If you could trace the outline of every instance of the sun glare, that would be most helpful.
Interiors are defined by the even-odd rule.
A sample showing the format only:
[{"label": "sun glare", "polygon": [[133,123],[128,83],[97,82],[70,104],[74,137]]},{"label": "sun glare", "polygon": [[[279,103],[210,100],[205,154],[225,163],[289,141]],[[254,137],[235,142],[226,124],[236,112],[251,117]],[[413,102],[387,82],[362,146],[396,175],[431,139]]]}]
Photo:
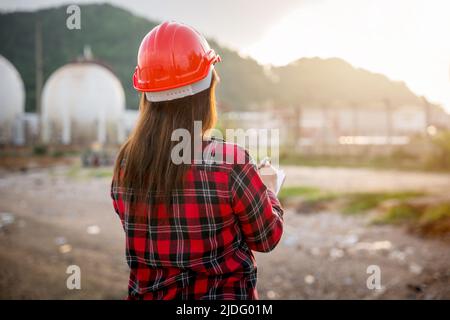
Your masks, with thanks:
[{"label": "sun glare", "polygon": [[318,56],[323,58],[332,57],[340,57],[357,67],[361,67],[370,71],[382,73],[394,80],[404,81],[417,94],[424,95],[433,102],[440,103],[450,111],[450,18],[450,1],[405,1],[369,1],[350,0],[346,1],[324,1],[302,5],[271,27],[261,40],[248,46],[242,51],[264,64],[283,65],[302,57]]}]

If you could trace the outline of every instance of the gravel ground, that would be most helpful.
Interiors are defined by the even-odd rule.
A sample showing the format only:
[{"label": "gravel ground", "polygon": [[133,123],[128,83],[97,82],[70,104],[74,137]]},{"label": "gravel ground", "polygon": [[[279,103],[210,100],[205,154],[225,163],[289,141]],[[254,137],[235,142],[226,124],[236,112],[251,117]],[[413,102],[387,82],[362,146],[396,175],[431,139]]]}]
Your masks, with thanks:
[{"label": "gravel ground", "polygon": [[[24,173],[3,173],[0,177],[0,298],[65,299],[122,299],[126,294],[128,272],[124,257],[124,237],[122,228],[112,209],[109,194],[109,178],[72,177],[67,166]],[[285,232],[279,246],[269,254],[257,254],[260,299],[394,299],[450,299],[450,252],[448,244],[410,235],[400,228],[387,226],[368,226],[366,217],[347,216],[334,212],[301,213],[288,208],[285,215]],[[350,191],[355,190],[417,189],[438,192],[449,187],[450,177],[446,175],[358,169],[288,167],[288,185],[298,184]],[[66,286],[66,267],[73,264],[81,266],[81,290],[68,290]],[[367,268],[372,265],[379,266],[381,273],[381,289],[373,290],[367,288]]]}]

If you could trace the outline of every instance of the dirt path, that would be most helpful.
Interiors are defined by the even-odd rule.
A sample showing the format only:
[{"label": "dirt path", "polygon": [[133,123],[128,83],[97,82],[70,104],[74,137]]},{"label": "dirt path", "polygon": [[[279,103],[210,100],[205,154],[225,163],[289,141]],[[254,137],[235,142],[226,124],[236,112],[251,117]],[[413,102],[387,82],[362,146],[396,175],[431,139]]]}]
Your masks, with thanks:
[{"label": "dirt path", "polygon": [[[257,259],[260,266],[260,291],[268,298],[301,299],[429,299],[450,298],[450,251],[448,245],[435,241],[425,240],[409,235],[403,230],[388,226],[367,226],[367,220],[361,217],[346,216],[332,212],[322,212],[310,214],[299,214],[288,210],[286,217],[286,226],[281,245],[270,255],[258,254]],[[366,283],[368,277],[367,268],[371,265],[379,266],[381,273],[382,290],[368,290]]]},{"label": "dirt path", "polygon": [[[124,256],[124,238],[122,229],[111,207],[109,196],[109,178],[76,179],[67,175],[68,169],[63,167],[55,170],[43,170],[22,174],[8,174],[0,177],[0,298],[50,298],[67,299],[90,298],[97,299],[108,298],[119,299],[125,296],[128,276]],[[287,209],[285,234],[279,246],[271,254],[257,254],[259,269],[259,290],[261,298],[279,299],[330,298],[450,298],[450,251],[448,245],[439,242],[421,239],[407,234],[401,229],[390,227],[367,227],[365,218],[345,216],[334,212],[321,212],[310,214],[301,214]],[[328,180],[338,185],[346,183],[337,178],[340,173],[334,177],[314,169],[307,170],[301,167],[298,172],[289,167],[293,175],[298,174],[303,186],[325,174]],[[66,267],[72,264],[80,266],[82,274],[82,290],[67,290],[66,285]],[[366,285],[367,274],[366,270],[369,265],[378,265],[381,271],[382,290],[369,290]],[[430,176],[432,183],[426,182],[430,187],[443,182],[440,177]],[[373,177],[373,184],[383,185],[375,178],[380,175],[362,171]],[[428,176],[420,176],[419,181],[428,181]],[[398,181],[418,178],[405,176]],[[341,174],[345,181],[348,175]]]},{"label": "dirt path", "polygon": [[380,191],[411,190],[426,191],[440,193],[450,191],[450,174],[446,173],[429,173],[409,171],[389,170],[379,170],[360,168],[347,168],[313,167],[289,166],[284,168],[287,176],[285,183],[286,186],[300,185],[305,186],[310,186],[335,191],[346,191],[350,192],[359,191]]}]

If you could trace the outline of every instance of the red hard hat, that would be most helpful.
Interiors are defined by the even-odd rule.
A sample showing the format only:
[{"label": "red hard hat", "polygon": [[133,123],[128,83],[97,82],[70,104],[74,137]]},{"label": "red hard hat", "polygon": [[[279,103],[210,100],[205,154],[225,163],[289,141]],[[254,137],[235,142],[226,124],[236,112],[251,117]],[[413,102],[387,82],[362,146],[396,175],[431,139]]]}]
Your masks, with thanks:
[{"label": "red hard hat", "polygon": [[137,65],[133,77],[133,85],[136,90],[146,93],[147,98],[152,101],[170,100],[190,95],[209,88],[213,65],[222,59],[212,50],[204,37],[191,27],[177,22],[164,22],[151,30],[143,39],[138,52]]}]

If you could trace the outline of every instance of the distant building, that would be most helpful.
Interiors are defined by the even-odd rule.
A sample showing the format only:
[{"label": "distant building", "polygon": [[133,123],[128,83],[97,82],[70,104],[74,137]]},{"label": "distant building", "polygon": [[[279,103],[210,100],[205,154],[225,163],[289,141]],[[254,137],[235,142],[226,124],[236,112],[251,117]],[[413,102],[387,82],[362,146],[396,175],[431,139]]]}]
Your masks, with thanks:
[{"label": "distant building", "polygon": [[134,110],[126,109],[123,115],[123,124],[126,136],[129,136],[136,124],[138,118],[139,112],[138,110]]},{"label": "distant building", "polygon": [[25,97],[25,91],[23,82],[20,75],[16,69],[7,59],[0,55],[0,144],[5,145],[9,144],[20,145],[24,144],[25,140],[22,119],[24,113]]},{"label": "distant building", "polygon": [[[276,115],[274,113],[265,111],[247,111],[239,112],[234,111],[220,114],[220,121],[223,125],[224,132],[222,132],[223,138],[227,139],[231,142],[229,138],[233,139],[233,137],[227,137],[226,129],[241,129],[245,131],[244,133],[248,136],[248,139],[252,139],[249,143],[253,142],[265,146],[271,144],[271,139],[276,133],[279,137],[283,131],[287,135],[286,127],[280,114]],[[276,130],[279,132],[272,134],[272,130]],[[255,130],[248,130],[253,129]]]},{"label": "distant building", "polygon": [[302,107],[300,114],[300,145],[311,145],[319,143],[331,145],[336,144],[406,144],[409,140],[409,136],[416,134],[422,134],[426,132],[427,123],[426,120],[426,112],[424,106],[410,105],[406,105],[392,108],[381,104],[371,104],[373,105],[346,107]]},{"label": "distant building", "polygon": [[405,105],[394,109],[392,113],[392,122],[393,130],[395,134],[403,134],[407,135],[414,134],[418,134],[426,132],[427,124],[427,119],[426,110],[423,106],[419,105]]},{"label": "distant building", "polygon": [[23,124],[25,139],[26,144],[31,145],[38,143],[39,139],[40,126],[39,123],[39,118],[38,114],[26,112],[23,116],[22,120]]},{"label": "distant building", "polygon": [[105,66],[89,61],[82,61],[65,65],[54,72],[44,85],[42,96],[42,112],[41,116],[42,126],[42,139],[44,143],[55,144],[69,144],[82,145],[96,142],[102,144],[115,144],[123,142],[125,138],[125,129],[123,125],[125,106],[125,96],[123,88],[118,78]]},{"label": "distant building", "polygon": [[425,135],[430,125],[443,129],[450,129],[450,116],[441,109],[435,106],[415,104],[395,106],[390,106],[388,102],[382,102],[365,105],[346,105],[345,102],[319,106],[315,105],[308,105],[299,107],[269,108],[260,111],[242,112],[228,112],[223,114],[221,118],[225,127],[249,129],[250,128],[278,128],[280,133],[280,145],[293,147],[301,150],[315,152],[323,152],[327,147],[327,152],[336,152],[340,146],[357,145],[373,146],[396,145],[408,145],[414,135]]}]

